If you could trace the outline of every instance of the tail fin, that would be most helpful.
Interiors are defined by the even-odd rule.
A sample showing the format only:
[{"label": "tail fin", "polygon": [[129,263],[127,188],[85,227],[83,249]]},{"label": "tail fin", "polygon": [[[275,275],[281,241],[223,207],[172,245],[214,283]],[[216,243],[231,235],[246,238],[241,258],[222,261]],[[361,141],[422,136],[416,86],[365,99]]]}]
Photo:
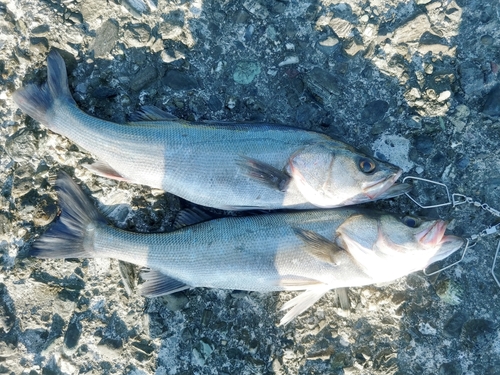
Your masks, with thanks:
[{"label": "tail fin", "polygon": [[47,82],[41,86],[31,84],[16,91],[13,95],[14,101],[21,110],[29,116],[45,125],[49,126],[53,115],[53,108],[55,101],[65,101],[71,104],[76,104],[70,92],[67,78],[65,62],[57,51],[53,50],[49,53],[47,60],[47,66],[48,74]]},{"label": "tail fin", "polygon": [[65,172],[60,172],[55,185],[58,195],[61,214],[54,224],[33,245],[29,253],[30,256],[34,256],[42,258],[66,258],[93,257],[92,231],[97,225],[106,223],[105,219],[97,210],[91,201],[83,192],[75,182]]}]

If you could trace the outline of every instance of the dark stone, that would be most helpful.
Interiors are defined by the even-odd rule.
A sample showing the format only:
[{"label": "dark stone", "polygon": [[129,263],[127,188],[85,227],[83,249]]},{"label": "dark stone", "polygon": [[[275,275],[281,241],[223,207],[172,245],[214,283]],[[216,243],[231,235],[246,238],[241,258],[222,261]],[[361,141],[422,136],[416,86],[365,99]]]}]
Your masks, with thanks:
[{"label": "dark stone", "polygon": [[64,321],[59,314],[55,313],[53,317],[51,325],[49,331],[48,336],[44,345],[44,349],[48,348],[54,341],[55,340],[63,335],[63,331],[65,323]]},{"label": "dark stone", "polygon": [[457,364],[452,362],[448,363],[443,363],[439,368],[438,375],[459,375],[461,374],[461,370]]},{"label": "dark stone", "polygon": [[309,72],[306,79],[306,85],[309,90],[318,101],[322,103],[327,102],[331,99],[332,95],[337,95],[340,91],[338,81],[336,77],[327,71],[320,68],[316,67]]},{"label": "dark stone", "polygon": [[485,97],[485,103],[483,109],[483,113],[490,116],[494,116],[495,117],[500,116],[500,84],[497,84]]},{"label": "dark stone", "polygon": [[457,168],[461,170],[465,170],[468,166],[470,164],[470,160],[468,156],[466,155],[459,158],[458,159],[456,163]]},{"label": "dark stone", "polygon": [[135,74],[130,83],[130,88],[134,91],[138,91],[146,87],[155,81],[158,77],[158,73],[156,69],[152,66],[146,65]]},{"label": "dark stone", "polygon": [[383,118],[385,114],[389,108],[389,103],[383,100],[376,100],[366,104],[362,112],[361,117],[362,121],[370,125],[372,125]]},{"label": "dark stone", "polygon": [[492,334],[496,331],[497,328],[494,322],[484,319],[473,319],[464,324],[462,332],[466,345],[470,347],[475,346],[481,346],[491,339]]},{"label": "dark stone", "polygon": [[419,41],[420,45],[432,45],[437,44],[446,45],[448,44],[446,40],[446,38],[439,37],[438,35],[433,34],[428,31],[427,31],[422,34],[422,35]]},{"label": "dark stone", "polygon": [[170,70],[164,75],[163,82],[168,86],[174,90],[188,90],[195,89],[199,87],[199,85],[196,79],[185,72],[177,70]]},{"label": "dark stone", "polygon": [[102,338],[98,345],[104,345],[112,349],[118,349],[122,348],[124,343],[128,337],[128,330],[126,324],[118,316],[115,311],[111,317],[107,326],[104,330],[102,334]]},{"label": "dark stone", "polygon": [[106,86],[102,87],[99,87],[93,90],[91,94],[94,98],[99,99],[105,99],[114,97],[118,95],[118,91],[116,89],[109,87],[104,87]]},{"label": "dark stone", "polygon": [[14,325],[16,319],[16,315],[14,303],[8,292],[7,288],[4,283],[0,283],[0,333],[4,334],[10,332]]},{"label": "dark stone", "polygon": [[34,38],[30,38],[30,50],[42,54],[46,53],[49,49],[49,43],[47,38],[43,37],[32,37]]},{"label": "dark stone", "polygon": [[414,146],[419,153],[423,155],[430,155],[434,148],[434,141],[430,137],[423,135],[418,135],[420,136],[416,136],[414,142]]},{"label": "dark stone", "polygon": [[304,104],[297,108],[296,115],[296,121],[299,126],[306,126],[310,124],[312,119],[316,116],[317,112],[317,111],[312,105]]},{"label": "dark stone", "polygon": [[118,34],[119,28],[116,21],[109,19],[97,30],[95,39],[92,48],[94,52],[94,55],[96,58],[101,57],[105,57],[112,50],[118,39]]},{"label": "dark stone", "polygon": [[454,338],[458,338],[460,335],[464,324],[467,319],[466,315],[462,312],[456,312],[448,321],[444,326],[443,331],[443,333],[445,337]]},{"label": "dark stone", "polygon": [[77,345],[82,332],[82,326],[78,317],[74,315],[71,322],[68,325],[64,338],[64,345],[69,349],[77,348],[76,347]]},{"label": "dark stone", "polygon": [[220,110],[223,108],[223,104],[222,101],[220,101],[218,97],[214,95],[211,95],[207,103],[210,110],[215,112]]}]

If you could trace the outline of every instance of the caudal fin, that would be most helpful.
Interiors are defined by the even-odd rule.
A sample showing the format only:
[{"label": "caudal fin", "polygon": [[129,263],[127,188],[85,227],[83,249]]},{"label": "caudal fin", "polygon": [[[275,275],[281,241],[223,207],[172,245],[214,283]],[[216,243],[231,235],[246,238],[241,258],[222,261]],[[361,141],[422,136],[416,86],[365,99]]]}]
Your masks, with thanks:
[{"label": "caudal fin", "polygon": [[34,119],[50,127],[51,123],[51,118],[54,114],[55,109],[53,105],[57,102],[69,104],[76,104],[70,92],[67,79],[66,68],[64,61],[57,51],[53,50],[49,53],[47,60],[47,82],[41,86],[30,84],[16,91],[13,95],[14,101],[22,111]]},{"label": "caudal fin", "polygon": [[29,253],[30,256],[34,256],[42,258],[69,258],[90,257],[94,256],[93,252],[92,233],[95,226],[106,222],[105,218],[98,212],[91,201],[83,192],[75,182],[64,172],[59,173],[55,186],[57,192],[61,214],[56,221],[33,245]]}]

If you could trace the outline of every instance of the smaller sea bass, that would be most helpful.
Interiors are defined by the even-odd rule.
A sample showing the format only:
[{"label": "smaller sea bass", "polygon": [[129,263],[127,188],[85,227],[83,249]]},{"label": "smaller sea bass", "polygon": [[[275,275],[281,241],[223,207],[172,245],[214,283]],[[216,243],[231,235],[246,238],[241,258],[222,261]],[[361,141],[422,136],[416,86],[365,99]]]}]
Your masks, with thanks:
[{"label": "smaller sea bass", "polygon": [[446,225],[442,220],[424,221],[416,227],[410,227],[394,216],[387,213],[350,208],[267,214],[254,216],[221,218],[187,226],[170,233],[133,233],[110,226],[76,184],[65,174],[61,174],[56,183],[62,214],[45,234],[33,244],[30,255],[45,258],[108,257],[150,268],[143,276],[146,281],[141,286],[141,293],[149,297],[177,292],[191,287],[203,287],[268,292],[273,291],[306,290],[282,306],[289,310],[280,323],[285,324],[307,309],[331,289],[387,282],[424,268],[431,263],[443,259],[462,246],[464,240],[451,235],[444,235]]},{"label": "smaller sea bass", "polygon": [[215,122],[197,123],[182,121],[154,107],[144,107],[141,113],[134,116],[134,123],[118,124],[98,119],[81,111],[72,97],[69,89],[64,60],[53,50],[48,56],[47,65],[48,73],[47,84],[41,86],[29,85],[15,92],[13,98],[17,105],[27,114],[53,131],[65,136],[97,157],[97,162],[86,167],[99,175],[158,188],[200,205],[229,210],[334,207],[356,204],[374,200],[393,197],[409,191],[408,184],[394,184],[401,174],[400,168],[369,157],[340,142],[320,133],[280,125],[264,124],[219,123]]}]

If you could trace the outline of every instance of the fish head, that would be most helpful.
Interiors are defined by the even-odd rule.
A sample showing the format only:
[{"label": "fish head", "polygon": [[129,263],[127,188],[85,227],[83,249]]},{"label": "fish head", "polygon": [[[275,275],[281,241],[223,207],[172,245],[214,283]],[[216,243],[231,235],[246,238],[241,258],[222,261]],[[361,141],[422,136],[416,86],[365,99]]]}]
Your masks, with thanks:
[{"label": "fish head", "polygon": [[447,223],[442,220],[427,220],[411,217],[400,218],[387,213],[377,213],[368,211],[362,213],[352,214],[337,230],[337,243],[350,254],[357,264],[368,274],[374,278],[374,282],[387,282],[425,268],[432,263],[444,259],[460,248],[464,242],[462,238],[452,235],[445,235]]},{"label": "fish head", "polygon": [[339,142],[330,141],[309,145],[298,151],[290,158],[287,170],[302,195],[311,203],[319,207],[336,207],[355,204],[392,197],[405,193],[412,188],[407,184],[396,184],[396,180],[400,177],[402,170],[395,166],[365,155],[349,146]]}]

